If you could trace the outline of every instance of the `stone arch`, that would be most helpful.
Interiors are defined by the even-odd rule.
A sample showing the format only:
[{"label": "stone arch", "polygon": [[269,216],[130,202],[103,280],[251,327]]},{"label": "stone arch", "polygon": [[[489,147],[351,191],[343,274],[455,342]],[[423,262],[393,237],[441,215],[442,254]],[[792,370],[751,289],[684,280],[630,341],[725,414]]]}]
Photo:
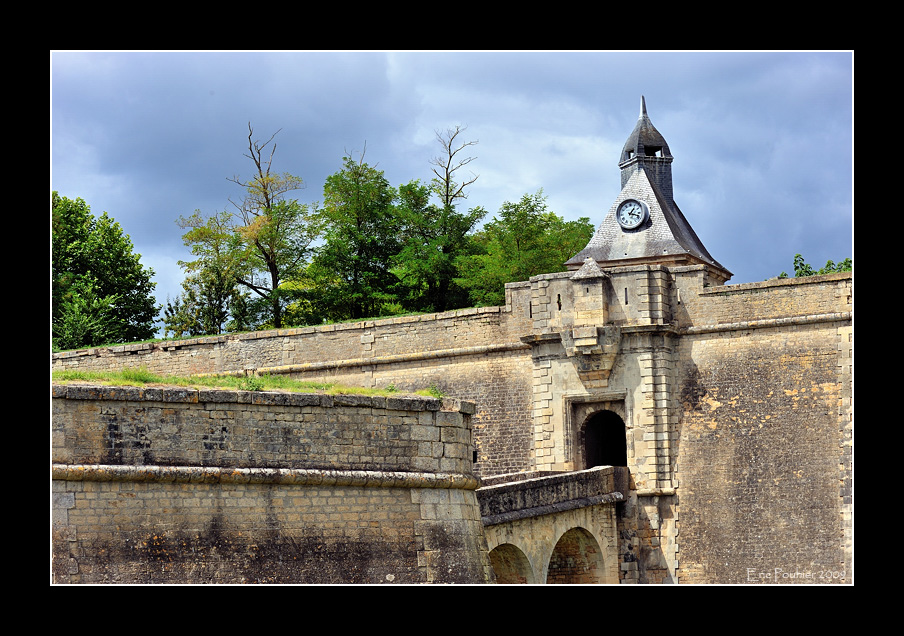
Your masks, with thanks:
[{"label": "stone arch", "polygon": [[562,535],[557,542],[548,561],[546,584],[596,584],[604,582],[605,578],[603,553],[599,544],[592,534],[584,528],[578,527],[569,530]]},{"label": "stone arch", "polygon": [[[619,446],[624,448],[627,461],[620,465],[627,466],[633,460],[634,452],[630,410],[626,403],[626,396],[624,392],[610,392],[612,393],[566,397],[565,404],[567,437],[565,441],[566,454],[571,461],[572,470],[584,470],[599,464],[595,461],[588,462],[586,452],[585,442],[588,423],[593,427],[601,424],[604,430],[607,422],[610,426],[609,431],[614,430],[613,439],[622,441]],[[621,452],[616,460],[621,462]],[[595,432],[591,431],[591,437]]]},{"label": "stone arch", "polygon": [[489,554],[490,562],[496,576],[496,584],[532,584],[536,582],[532,567],[528,558],[522,550],[513,544],[509,543],[504,543],[491,550]]},{"label": "stone arch", "polygon": [[584,469],[600,466],[613,466],[622,467],[627,466],[627,444],[625,423],[619,414],[609,410],[600,410],[593,413],[586,419],[581,427],[580,438]]}]

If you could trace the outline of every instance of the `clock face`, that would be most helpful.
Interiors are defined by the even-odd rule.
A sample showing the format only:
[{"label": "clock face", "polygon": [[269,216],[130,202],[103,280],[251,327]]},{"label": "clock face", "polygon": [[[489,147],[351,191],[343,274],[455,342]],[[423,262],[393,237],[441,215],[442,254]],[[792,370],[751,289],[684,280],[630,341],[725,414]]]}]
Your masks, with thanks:
[{"label": "clock face", "polygon": [[625,229],[637,229],[648,217],[648,209],[642,202],[632,199],[628,199],[619,206],[616,213],[618,223]]}]

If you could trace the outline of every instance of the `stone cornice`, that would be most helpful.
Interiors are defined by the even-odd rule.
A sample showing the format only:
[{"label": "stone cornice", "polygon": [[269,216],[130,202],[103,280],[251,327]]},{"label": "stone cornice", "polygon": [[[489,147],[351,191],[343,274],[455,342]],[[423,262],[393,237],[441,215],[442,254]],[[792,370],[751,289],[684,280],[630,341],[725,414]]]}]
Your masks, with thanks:
[{"label": "stone cornice", "polygon": [[476,490],[480,481],[473,475],[450,473],[317,469],[247,468],[184,466],[75,464],[52,464],[52,479],[66,481],[119,482],[266,484],[305,486],[399,488],[432,488]]},{"label": "stone cornice", "polygon": [[743,330],[795,326],[833,322],[850,322],[852,318],[852,312],[839,312],[833,313],[795,316],[784,318],[778,318],[715,324],[686,327],[679,330],[679,335],[695,335],[699,334]]}]

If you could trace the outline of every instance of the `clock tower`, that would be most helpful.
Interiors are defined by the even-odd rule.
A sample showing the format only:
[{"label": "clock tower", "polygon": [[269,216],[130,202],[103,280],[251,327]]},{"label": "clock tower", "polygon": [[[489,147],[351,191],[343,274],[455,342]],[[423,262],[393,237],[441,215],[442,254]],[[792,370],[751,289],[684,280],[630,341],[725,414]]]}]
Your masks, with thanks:
[{"label": "clock tower", "polygon": [[674,201],[671,166],[673,159],[670,149],[663,136],[654,126],[647,113],[645,99],[641,97],[640,115],[634,129],[626,141],[618,164],[621,172],[621,191],[612,204],[606,216],[586,247],[565,264],[569,270],[579,270],[589,256],[602,268],[641,264],[655,264],[671,266],[702,265],[707,267],[709,284],[722,284],[733,275],[710,255]]}]

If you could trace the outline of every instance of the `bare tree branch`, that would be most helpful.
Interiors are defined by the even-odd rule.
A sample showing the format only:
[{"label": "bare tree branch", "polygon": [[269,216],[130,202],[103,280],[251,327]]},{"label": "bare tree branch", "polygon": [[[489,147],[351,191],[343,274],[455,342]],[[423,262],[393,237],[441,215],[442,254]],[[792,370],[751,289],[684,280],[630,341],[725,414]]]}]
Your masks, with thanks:
[{"label": "bare tree branch", "polygon": [[466,127],[457,126],[453,129],[449,127],[443,135],[440,131],[435,131],[436,137],[445,151],[444,156],[434,158],[431,162],[435,167],[431,169],[437,178],[438,192],[445,206],[451,206],[457,198],[465,199],[467,196],[464,190],[478,179],[479,175],[472,173],[472,178],[465,180],[459,184],[454,183],[454,175],[456,171],[474,161],[477,157],[457,158],[458,154],[467,147],[477,145],[478,141],[465,142],[455,147],[457,138],[465,131]]}]

